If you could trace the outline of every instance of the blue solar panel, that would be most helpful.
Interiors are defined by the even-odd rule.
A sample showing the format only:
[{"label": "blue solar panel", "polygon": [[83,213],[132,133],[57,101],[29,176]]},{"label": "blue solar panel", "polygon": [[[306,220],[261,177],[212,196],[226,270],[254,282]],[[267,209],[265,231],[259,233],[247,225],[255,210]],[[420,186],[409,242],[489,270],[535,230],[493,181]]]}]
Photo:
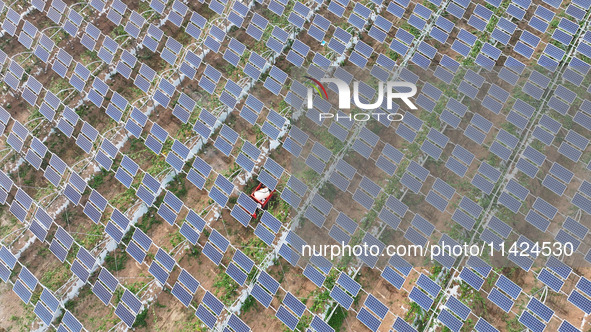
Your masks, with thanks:
[{"label": "blue solar panel", "polygon": [[249,332],[251,329],[235,314],[232,314],[229,319],[228,322],[228,326],[232,328],[234,331],[239,332]]},{"label": "blue solar panel", "polygon": [[587,314],[591,313],[591,300],[590,300],[579,292],[580,291],[574,290],[569,294],[568,301],[570,302]]},{"label": "blue solar panel", "polygon": [[425,275],[421,274],[418,279],[416,283],[416,284],[424,290],[428,292],[431,296],[436,297],[441,290],[441,287],[434,282]]},{"label": "blue solar panel", "polygon": [[159,284],[165,285],[167,280],[170,274],[155,261],[152,261],[152,262],[149,268],[149,272],[161,283]]},{"label": "blue solar panel", "polygon": [[222,253],[217,249],[209,242],[207,242],[202,251],[209,259],[217,265],[220,263],[223,257],[223,253]]},{"label": "blue solar panel", "polygon": [[474,288],[474,289],[479,290],[482,286],[484,282],[484,279],[479,276],[471,270],[467,268],[463,268],[461,273],[460,274],[460,278]]},{"label": "blue solar panel", "polygon": [[442,309],[438,317],[439,320],[447,327],[452,331],[456,332],[460,331],[463,325],[463,323],[457,318],[451,314],[449,310],[445,309]]},{"label": "blue solar panel", "polygon": [[85,283],[88,279],[90,275],[89,271],[77,260],[75,260],[72,264],[70,269],[81,281]]},{"label": "blue solar panel", "polygon": [[487,298],[498,306],[504,311],[508,313],[511,309],[514,303],[511,299],[502,293],[496,288],[493,288],[490,292]]},{"label": "blue solar panel", "polygon": [[226,252],[230,242],[216,230],[214,229],[210,235],[209,238],[210,241],[223,252]]},{"label": "blue solar panel", "polygon": [[517,299],[517,298],[521,292],[521,287],[520,287],[516,284],[503,275],[502,274],[496,282],[495,285],[505,292],[506,294],[510,295],[513,299]]},{"label": "blue solar panel", "polygon": [[422,308],[427,311],[429,310],[433,303],[433,299],[417,288],[413,286],[412,290],[411,291],[408,296],[410,300],[414,301],[416,303]]},{"label": "blue solar panel", "polygon": [[459,301],[456,297],[452,296],[450,296],[447,301],[446,303],[446,307],[449,308],[451,312],[452,312],[462,319],[462,320],[466,320],[470,314],[471,310],[463,303]]},{"label": "blue solar panel", "polygon": [[557,330],[560,332],[580,332],[580,330],[575,327],[567,321],[565,320],[564,320]]},{"label": "blue solar panel", "polygon": [[191,304],[192,296],[188,291],[177,282],[178,283],[175,283],[171,291],[172,294],[186,307],[187,307]]},{"label": "blue solar panel", "polygon": [[113,223],[109,221],[106,226],[105,228],[105,232],[110,236],[118,243],[120,242],[123,236],[123,232],[116,227]]},{"label": "blue solar panel", "polygon": [[1,246],[3,247],[0,247],[0,260],[1,260],[12,270],[16,264],[17,259],[16,258],[5,246]]},{"label": "blue solar panel", "polygon": [[266,308],[268,308],[273,298],[271,294],[270,294],[262,288],[259,284],[255,284],[250,294]]},{"label": "blue solar panel", "polygon": [[210,311],[206,309],[206,307],[201,304],[200,304],[195,313],[198,318],[206,325],[211,329],[216,325],[217,319]]},{"label": "blue solar panel", "polygon": [[536,332],[541,332],[545,330],[546,326],[546,325],[536,318],[532,314],[527,311],[523,311],[520,317],[519,318],[519,322],[521,323],[530,330]]}]

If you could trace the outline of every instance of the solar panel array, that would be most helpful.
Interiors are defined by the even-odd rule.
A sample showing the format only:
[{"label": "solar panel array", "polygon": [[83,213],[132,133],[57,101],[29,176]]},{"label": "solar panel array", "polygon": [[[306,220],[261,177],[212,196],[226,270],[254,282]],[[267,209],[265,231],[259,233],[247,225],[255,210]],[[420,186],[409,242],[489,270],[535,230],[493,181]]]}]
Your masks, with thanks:
[{"label": "solar panel array", "polygon": [[[525,1],[490,2],[485,6],[464,1],[412,3],[397,0],[378,7],[357,3],[350,9],[347,1],[307,4],[270,1],[264,16],[240,2],[231,6],[212,0],[206,6],[246,32],[257,47],[248,47],[225,26],[206,25],[207,19],[181,2],[151,1],[150,9],[164,16],[175,28],[156,26],[152,16],[129,9],[122,1],[115,0],[108,6],[100,0],[90,2],[95,14],[104,10],[106,18],[149,52],[157,53],[177,77],[152,69],[144,58],[98,28],[93,15],[57,0],[48,5],[35,0],[32,5],[89,51],[98,51],[95,65],[79,57],[12,8],[2,6],[7,15],[1,28],[49,66],[68,87],[59,91],[44,85],[24,68],[27,62],[2,53],[1,63],[7,67],[2,81],[42,114],[39,119],[74,141],[72,147],[87,161],[84,166],[59,153],[32,124],[1,109],[8,149],[42,173],[65,203],[83,206],[83,214],[115,241],[210,329],[219,324],[235,330],[251,329],[208,290],[197,306],[192,299],[200,283],[184,269],[179,255],[132,224],[137,215],[121,208],[111,194],[87,189],[94,175],[85,166],[94,161],[117,180],[143,207],[152,207],[157,215],[218,266],[241,287],[252,283],[251,295],[267,308],[280,287],[285,295],[273,314],[290,329],[295,329],[304,313],[313,315],[310,326],[318,331],[329,327],[242,251],[231,235],[213,223],[228,209],[227,223],[233,218],[296,270],[301,269],[309,281],[330,293],[331,300],[355,312],[360,323],[375,332],[390,313],[384,302],[343,272],[330,288],[324,281],[337,269],[329,262],[311,259],[302,263],[302,246],[310,240],[288,231],[292,219],[267,211],[257,214],[259,208],[241,187],[252,175],[308,221],[311,228],[337,243],[371,243],[384,248],[383,230],[395,231],[409,243],[424,246],[432,237],[458,241],[449,227],[441,227],[436,221],[450,218],[462,231],[498,250],[500,241],[517,238],[516,244],[530,243],[546,233],[558,242],[571,244],[578,255],[591,262],[584,240],[588,230],[581,213],[590,214],[591,185],[586,181],[590,124],[587,92],[578,93],[589,70],[590,36],[580,25],[590,7],[579,0],[566,6],[555,0],[546,6]],[[415,65],[398,71],[400,76],[421,86],[417,100],[422,116],[407,113],[402,123],[374,122],[392,130],[409,145],[416,144],[421,158],[364,126],[354,133],[350,122],[319,121],[314,112],[330,106],[318,101],[306,114],[307,125],[291,124],[289,109],[302,107],[304,98],[294,78],[278,65],[280,53],[293,66],[305,69],[314,53],[310,74],[340,56],[354,66],[364,67],[376,61],[370,75],[378,78],[395,63]],[[57,219],[46,204],[19,181],[16,186],[7,173],[0,173],[0,195],[11,213],[85,285],[130,328],[142,306],[149,306],[126,289],[119,305],[110,302],[120,283],[99,261],[101,248],[85,248],[84,242]],[[401,257],[392,257],[378,273],[398,289],[406,288],[412,300],[452,331],[460,330],[471,312],[456,297],[449,297],[440,313],[433,307],[442,287],[423,273],[410,285],[406,284],[412,265]],[[530,330],[543,330],[559,314],[501,274],[485,297]],[[569,295],[561,287],[573,274],[567,264],[553,257],[542,263],[541,272],[532,272],[535,257],[508,256],[511,262],[588,314],[591,292],[583,276]],[[74,96],[67,91],[79,93],[108,116],[109,125],[143,144],[160,165],[140,159],[87,114],[67,107]],[[0,278],[27,304],[40,281],[3,246]],[[491,271],[486,262],[459,265],[455,257],[442,255],[435,259],[478,292]],[[99,78],[96,64],[115,64],[115,72],[134,82],[142,99],[125,97]],[[165,188],[172,179],[162,172],[169,170],[211,199],[201,213],[192,210],[195,203]],[[44,285],[34,311],[45,325],[51,324],[59,305]],[[238,172],[226,172],[210,158],[195,156],[206,144],[237,165]],[[183,136],[148,110],[149,106],[171,111],[191,134]],[[181,90],[182,80],[192,81],[200,73],[195,83],[216,101],[206,106]],[[286,103],[280,107],[243,93],[264,74],[267,78],[256,84]],[[226,114],[245,99],[237,118],[260,131],[252,141],[233,121],[225,122]],[[358,213],[337,202],[341,199],[363,212],[376,214],[377,233],[359,221]],[[205,58],[208,52],[218,53],[239,72],[237,78]],[[67,310],[61,322],[71,330],[81,330],[81,323]],[[289,158],[270,157],[265,142],[282,141],[278,151]],[[412,202],[423,199],[438,211],[434,217]],[[178,29],[194,39],[187,45],[169,35]],[[286,160],[295,157],[309,173],[296,173]],[[328,195],[318,183],[328,179],[339,195]],[[515,312],[514,302],[526,295],[528,306],[521,312]],[[359,263],[374,268],[379,257],[360,257]],[[397,330],[413,329],[398,316],[392,327]],[[519,29],[514,22],[524,19],[527,12],[533,13],[527,26]],[[422,70],[434,75],[431,83],[418,82]],[[361,306],[352,305],[359,292],[369,294]],[[490,324],[480,316],[474,330],[485,330]],[[372,96],[371,86],[359,84],[362,95]],[[92,285],[88,277],[98,267],[102,272]],[[183,269],[174,285],[169,275],[176,269]],[[428,163],[435,161],[451,176],[437,171]],[[532,227],[508,226],[514,218]],[[452,135],[448,128],[458,129],[468,140]],[[399,190],[393,191],[388,178],[399,182]],[[513,170],[518,177],[507,179],[500,176]],[[348,148],[354,159],[340,160]],[[9,278],[18,263],[21,269],[17,277]],[[381,175],[365,172],[375,164]],[[465,70],[458,61],[479,66]],[[525,67],[534,61],[541,67],[535,70]],[[206,212],[212,207],[219,212],[214,218]],[[352,39],[352,32],[364,35],[363,40]],[[325,129],[328,139],[313,131]],[[532,187],[527,181],[539,181],[542,186]],[[505,59],[504,66],[495,67],[499,58]],[[451,81],[458,83],[457,89],[449,91]],[[157,254],[148,256],[153,243]],[[441,53],[449,41],[449,54]],[[387,50],[371,58],[378,48]],[[495,84],[484,80],[495,75]],[[580,212],[571,216],[569,206]],[[304,43],[303,35],[315,39]],[[255,269],[257,278],[248,275]]]}]

